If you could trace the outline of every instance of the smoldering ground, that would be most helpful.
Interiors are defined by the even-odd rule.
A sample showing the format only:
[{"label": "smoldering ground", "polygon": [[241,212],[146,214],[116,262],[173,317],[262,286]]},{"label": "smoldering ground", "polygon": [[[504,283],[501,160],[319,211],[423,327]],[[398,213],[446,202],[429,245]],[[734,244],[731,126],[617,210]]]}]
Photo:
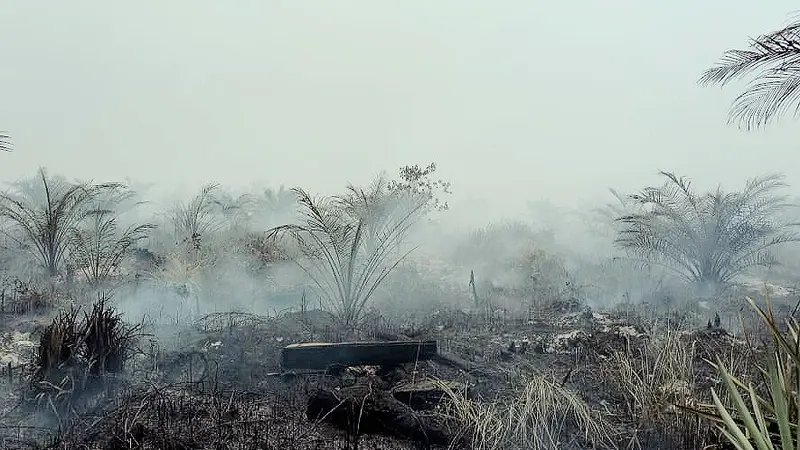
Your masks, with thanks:
[{"label": "smoldering ground", "polygon": [[[776,314],[792,314],[791,271],[743,271],[709,298],[706,279],[686,277],[683,263],[668,268],[648,244],[653,229],[689,262],[702,267],[704,253],[725,262],[749,250],[723,235],[708,235],[714,247],[703,247],[672,231],[688,223],[699,237],[708,221],[745,224],[748,216],[722,215],[719,208],[698,214],[698,222],[649,222],[640,247],[614,246],[635,212],[637,220],[664,220],[642,201],[639,210],[619,210],[619,197],[609,196],[608,204],[575,211],[539,203],[531,208],[529,220],[512,217],[473,227],[445,202],[450,187],[419,167],[357,187],[350,184],[339,196],[320,196],[300,190],[228,192],[220,185],[207,185],[189,199],[151,204],[131,193],[118,205],[104,204],[104,220],[97,220],[95,196],[79,197],[86,209],[61,200],[76,185],[44,172],[16,189],[6,206],[32,212],[23,217],[6,208],[2,357],[4,388],[10,397],[4,408],[4,443],[7,447],[194,448],[238,445],[242,448],[414,447],[419,445],[479,448],[617,448],[634,444],[649,448],[696,448],[722,441],[712,418],[710,391],[720,383],[710,362],[720,356],[737,377],[754,380],[764,347],[757,338],[770,336],[754,310],[742,308],[745,297],[769,293]],[[437,341],[437,358],[391,367],[345,367],[323,373],[294,374],[281,366],[281,349],[296,342],[385,341]],[[57,259],[37,248],[36,230],[54,230],[64,239]],[[60,216],[34,213],[59,202],[73,207]],[[49,183],[51,199],[35,195],[36,181]],[[784,229],[761,227],[762,237],[771,239]],[[713,198],[692,190],[696,205]],[[662,190],[682,180],[668,177]],[[731,205],[750,198],[733,195]],[[147,233],[132,235],[144,223]]]}]

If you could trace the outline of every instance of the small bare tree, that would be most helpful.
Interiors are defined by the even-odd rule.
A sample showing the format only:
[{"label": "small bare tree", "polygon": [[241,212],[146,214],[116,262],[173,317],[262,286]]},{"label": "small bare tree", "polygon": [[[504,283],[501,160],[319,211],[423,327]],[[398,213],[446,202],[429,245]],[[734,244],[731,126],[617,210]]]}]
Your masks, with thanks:
[{"label": "small bare tree", "polygon": [[86,183],[69,183],[62,179],[49,177],[44,169],[39,169],[37,179],[18,183],[15,190],[0,194],[0,218],[11,224],[15,232],[4,231],[7,236],[34,255],[46,270],[49,276],[57,276],[64,258],[69,249],[69,243],[73,232],[86,217],[88,204],[103,190],[119,186],[115,183],[96,184]]},{"label": "small bare tree", "polygon": [[429,165],[423,168],[417,165],[409,166],[404,166],[399,169],[399,179],[389,181],[386,187],[389,191],[405,196],[420,197],[426,199],[424,208],[430,211],[444,211],[450,208],[447,201],[439,197],[442,195],[447,195],[451,194],[451,183],[444,180],[433,178],[438,166],[434,163],[430,163]]},{"label": "small bare tree", "polygon": [[726,51],[717,65],[705,71],[699,81],[703,85],[726,85],[732,81],[755,73],[754,77],[744,90],[734,101],[729,114],[729,123],[736,122],[748,130],[767,125],[774,119],[793,109],[796,116],[800,111],[800,21],[795,20],[781,29],[750,40],[750,49],[734,49]]},{"label": "small bare tree", "polygon": [[287,234],[299,245],[303,258],[294,260],[308,275],[320,290],[322,298],[327,300],[344,327],[351,332],[357,328],[370,298],[385,278],[413,249],[393,259],[392,254],[402,243],[409,229],[422,210],[424,203],[409,207],[400,215],[382,214],[381,217],[394,217],[380,225],[371,237],[374,241],[370,243],[366,231],[372,225],[370,216],[361,208],[353,209],[349,200],[340,196],[315,199],[302,189],[293,189],[300,206],[301,223],[283,225],[269,230],[268,235],[273,239]]},{"label": "small bare tree", "polygon": [[776,190],[786,186],[781,175],[769,175],[750,179],[741,192],[724,192],[721,188],[705,194],[696,193],[687,179],[668,172],[660,172],[668,180],[660,187],[649,187],[629,197],[641,206],[639,211],[621,216],[617,219],[625,226],[618,233],[616,244],[643,263],[662,267],[695,286],[702,295],[715,293],[725,288],[739,275],[751,267],[777,264],[776,259],[770,250],[775,245],[798,240],[798,234],[790,230],[798,224],[780,221],[780,212],[788,207],[786,196],[777,194]]},{"label": "small bare tree", "polygon": [[450,183],[433,177],[436,170],[435,162],[423,168],[417,165],[400,167],[399,178],[391,180],[384,174],[380,175],[366,188],[348,184],[346,193],[339,198],[350,216],[363,218],[365,226],[365,242],[367,246],[377,245],[378,235],[387,225],[404,217],[409,211],[418,209],[416,215],[421,217],[433,211],[444,211],[450,208],[447,203],[438,196],[450,194]]}]

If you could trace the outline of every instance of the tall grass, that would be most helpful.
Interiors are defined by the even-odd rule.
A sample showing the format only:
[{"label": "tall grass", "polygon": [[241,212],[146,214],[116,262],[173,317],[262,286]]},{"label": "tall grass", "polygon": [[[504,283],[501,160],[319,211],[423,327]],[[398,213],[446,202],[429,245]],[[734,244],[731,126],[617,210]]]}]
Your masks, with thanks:
[{"label": "tall grass", "polygon": [[634,432],[623,445],[630,448],[671,448],[680,449],[705,448],[718,442],[718,434],[715,426],[699,417],[694,413],[708,398],[709,375],[713,375],[713,368],[704,361],[704,357],[710,353],[725,359],[736,373],[748,373],[748,360],[740,347],[732,347],[725,337],[705,335],[705,331],[693,332],[671,326],[663,327],[656,323],[652,328],[650,340],[638,347],[617,351],[608,356],[601,367],[608,393],[620,403],[627,421]]},{"label": "tall grass", "polygon": [[735,448],[742,450],[800,450],[800,400],[797,395],[800,391],[800,324],[791,316],[783,326],[775,315],[769,297],[765,308],[759,307],[753,299],[747,298],[748,303],[757,313],[772,336],[771,350],[759,368],[764,384],[763,389],[734,375],[719,358],[715,365],[722,380],[723,389],[730,399],[727,403],[716,390],[712,390],[713,403],[711,412],[700,414],[716,423],[720,431]]},{"label": "tall grass", "polygon": [[582,440],[596,446],[610,445],[612,428],[608,420],[596,412],[576,393],[564,387],[557,381],[541,374],[521,371],[515,374],[509,394],[493,401],[480,401],[471,399],[464,393],[456,393],[444,383],[440,383],[441,389],[445,392],[447,400],[443,411],[466,425],[462,431],[475,450],[491,450],[538,449],[545,450],[578,447]]}]

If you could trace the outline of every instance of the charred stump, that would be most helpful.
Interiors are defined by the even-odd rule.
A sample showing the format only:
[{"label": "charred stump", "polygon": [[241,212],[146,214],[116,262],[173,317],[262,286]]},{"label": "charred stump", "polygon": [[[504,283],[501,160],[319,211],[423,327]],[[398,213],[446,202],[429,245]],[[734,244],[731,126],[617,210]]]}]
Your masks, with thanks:
[{"label": "charred stump", "polygon": [[426,445],[449,446],[456,436],[442,419],[419,414],[386,391],[376,389],[368,385],[358,385],[336,390],[325,388],[319,388],[309,396],[307,408],[307,418],[312,421],[323,420],[344,431],[350,436],[357,436],[361,434],[376,434],[392,436],[422,443]]},{"label": "charred stump", "polygon": [[415,383],[406,383],[395,387],[391,391],[393,397],[403,403],[409,406],[416,411],[428,411],[433,410],[443,402],[448,396],[446,389],[460,395],[468,395],[469,391],[468,386],[464,384],[455,382],[435,382],[431,380],[423,380]]}]

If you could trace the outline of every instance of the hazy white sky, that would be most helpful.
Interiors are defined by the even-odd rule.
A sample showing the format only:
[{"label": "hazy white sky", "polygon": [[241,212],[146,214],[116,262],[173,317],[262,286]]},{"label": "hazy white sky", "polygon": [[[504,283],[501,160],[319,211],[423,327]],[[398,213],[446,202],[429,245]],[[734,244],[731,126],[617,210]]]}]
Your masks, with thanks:
[{"label": "hazy white sky", "polygon": [[69,177],[152,181],[167,189],[213,181],[242,187],[257,181],[332,192],[347,182],[369,181],[382,168],[394,173],[399,165],[436,161],[459,198],[495,196],[494,209],[514,207],[528,199],[546,198],[573,203],[576,198],[602,194],[607,185],[627,190],[658,181],[654,173],[661,168],[686,173],[703,185],[739,185],[746,177],[767,171],[784,171],[800,192],[800,152],[797,147],[800,122],[789,117],[763,131],[748,133],[726,124],[727,110],[738,90],[699,87],[695,79],[729,47],[744,45],[747,37],[778,28],[798,6],[790,1],[707,0],[703,1],[577,0],[567,2],[438,0],[432,1],[218,1],[182,0],[129,2],[1,0],[0,9],[0,129],[12,134],[16,152],[0,155],[0,181],[32,175],[39,165]]}]

